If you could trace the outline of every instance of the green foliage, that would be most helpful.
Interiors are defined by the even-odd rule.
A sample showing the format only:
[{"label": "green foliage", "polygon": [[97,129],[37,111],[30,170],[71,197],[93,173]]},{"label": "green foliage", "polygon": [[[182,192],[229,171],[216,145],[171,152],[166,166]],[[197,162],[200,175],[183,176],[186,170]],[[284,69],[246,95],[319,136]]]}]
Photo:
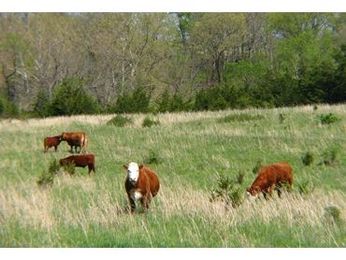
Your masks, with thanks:
[{"label": "green foliage", "polygon": [[0,95],[0,117],[8,118],[11,117],[18,117],[20,113],[18,108],[14,103],[9,101],[9,100],[5,98]]},{"label": "green foliage", "polygon": [[68,163],[64,165],[63,164],[63,168],[64,172],[66,172],[70,175],[74,175],[75,173],[75,164],[73,162],[69,162],[71,163]]},{"label": "green foliage", "polygon": [[343,222],[343,221],[341,217],[341,210],[336,206],[328,206],[323,210],[325,210],[325,214],[324,215],[328,221],[332,222],[332,223],[340,226]]},{"label": "green foliage", "polygon": [[53,185],[55,176],[58,172],[60,168],[60,166],[56,159],[52,159],[49,164],[48,171],[43,171],[41,175],[39,177],[37,181],[37,184],[42,187],[50,187]]},{"label": "green foliage", "polygon": [[157,104],[157,111],[160,112],[171,112],[182,111],[186,111],[190,109],[189,101],[184,101],[181,95],[177,93],[173,94],[175,95],[170,95],[169,91],[166,89],[161,95],[158,99]]},{"label": "green foliage", "polygon": [[107,125],[113,125],[117,127],[123,127],[128,124],[131,124],[132,122],[131,118],[124,116],[120,114],[117,115],[107,122]]},{"label": "green foliage", "polygon": [[67,78],[60,84],[55,88],[51,102],[49,108],[49,114],[54,116],[61,115],[89,114],[97,113],[99,109],[96,101],[85,91],[83,87],[84,83],[83,80],[76,78]]},{"label": "green foliage", "polygon": [[52,109],[50,107],[50,100],[47,93],[44,91],[40,91],[37,96],[36,101],[34,105],[34,109],[33,110],[38,116],[43,117],[49,116],[50,111],[48,110]]},{"label": "green foliage", "polygon": [[138,87],[131,93],[125,93],[122,95],[120,95],[117,99],[115,106],[112,110],[116,113],[145,113],[149,111],[149,105],[151,97],[150,91],[148,91],[143,87]]},{"label": "green foliage", "polygon": [[146,116],[143,121],[142,126],[143,127],[150,127],[158,125],[160,125],[160,121],[158,120],[153,119],[149,116]]},{"label": "green foliage", "polygon": [[322,125],[327,124],[327,125],[340,121],[341,119],[333,113],[329,113],[327,114],[322,114],[318,116],[320,117],[318,117]]},{"label": "green foliage", "polygon": [[280,113],[279,116],[279,121],[281,125],[285,120],[286,118],[284,114]]},{"label": "green foliage", "polygon": [[145,160],[143,160],[145,164],[159,164],[163,162],[163,160],[159,154],[155,151],[153,150],[149,150],[149,153],[146,158],[143,159]]},{"label": "green foliage", "polygon": [[308,151],[308,152],[305,153],[301,158],[302,161],[305,166],[308,166],[312,164],[314,159],[314,157],[312,153]]},{"label": "green foliage", "polygon": [[334,165],[338,162],[337,159],[338,154],[339,150],[339,147],[337,146],[333,146],[324,151],[322,155],[322,161],[319,163],[329,166]]},{"label": "green foliage", "polygon": [[215,201],[219,199],[225,203],[225,207],[227,210],[230,204],[233,208],[240,206],[243,201],[243,196],[242,194],[243,192],[240,186],[240,185],[243,181],[244,174],[240,173],[239,173],[236,179],[237,180],[233,180],[227,176],[226,176],[222,174],[217,176],[216,183],[216,187],[211,190],[211,195],[210,200],[211,202]]}]

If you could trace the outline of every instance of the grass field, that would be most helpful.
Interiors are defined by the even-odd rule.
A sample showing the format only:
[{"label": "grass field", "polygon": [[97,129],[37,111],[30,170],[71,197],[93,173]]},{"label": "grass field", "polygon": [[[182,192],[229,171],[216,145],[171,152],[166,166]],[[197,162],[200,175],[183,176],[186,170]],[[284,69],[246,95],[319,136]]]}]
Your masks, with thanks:
[{"label": "grass field", "polygon": [[[142,123],[146,115],[127,115],[133,122],[123,128],[106,124],[115,115],[62,117],[56,118],[0,121],[0,247],[346,247],[346,105],[331,106],[321,105],[316,109],[310,106],[274,109],[254,109],[230,111],[150,115],[160,121],[159,125],[143,128]],[[96,154],[96,174],[88,177],[86,169],[78,168],[72,177],[60,169],[51,187],[41,187],[36,183],[42,173],[46,172],[51,161],[67,156],[69,147],[63,141],[56,152],[43,153],[43,137],[77,130],[85,131],[89,138],[88,152]],[[121,166],[131,161],[143,162],[155,158],[149,166],[157,172],[161,182],[161,190],[152,203],[148,213],[129,214],[126,210],[128,204],[124,187],[125,172]],[[294,169],[294,184],[292,193],[285,193],[281,199],[275,196],[269,201],[245,199],[245,188],[250,186],[256,175],[251,171],[259,160],[264,164],[280,161],[288,161]],[[217,175],[223,175],[234,178],[240,173],[244,173],[244,180],[240,187],[242,191],[241,205],[235,208],[226,206],[222,200],[210,201],[211,191],[217,184]],[[321,124],[320,115],[332,113],[342,120],[329,124]],[[314,157],[310,166],[303,165],[301,157],[308,152]],[[304,185],[310,188],[302,192]]]}]

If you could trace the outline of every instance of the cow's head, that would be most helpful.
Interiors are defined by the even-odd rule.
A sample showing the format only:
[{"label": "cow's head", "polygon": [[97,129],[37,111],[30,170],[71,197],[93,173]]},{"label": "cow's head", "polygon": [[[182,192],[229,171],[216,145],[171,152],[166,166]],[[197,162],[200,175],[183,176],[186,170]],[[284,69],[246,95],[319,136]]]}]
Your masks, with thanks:
[{"label": "cow's head", "polygon": [[134,162],[131,162],[127,165],[123,165],[123,166],[127,171],[127,178],[129,179],[130,183],[134,185],[138,180],[139,176],[139,170],[144,166],[142,165],[138,165],[138,164]]},{"label": "cow's head", "polygon": [[251,197],[252,196],[257,197],[257,196],[259,192],[259,187],[255,186],[257,187],[250,187],[246,189],[246,191],[247,197]]}]

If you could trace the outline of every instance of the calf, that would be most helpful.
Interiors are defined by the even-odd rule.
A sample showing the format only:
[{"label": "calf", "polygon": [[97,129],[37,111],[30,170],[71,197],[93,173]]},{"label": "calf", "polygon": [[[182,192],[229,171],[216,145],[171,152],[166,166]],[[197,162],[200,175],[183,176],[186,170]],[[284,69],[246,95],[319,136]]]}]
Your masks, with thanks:
[{"label": "calf", "polygon": [[57,149],[58,146],[62,140],[62,136],[60,135],[59,135],[57,136],[48,137],[44,138],[44,152],[47,152],[49,148],[54,147],[56,153]]},{"label": "calf", "polygon": [[[62,141],[66,141],[70,147],[72,149],[70,150],[73,154],[73,148],[75,148],[75,152],[86,152],[87,141],[88,141],[85,133],[83,132],[64,132],[60,135],[62,136]],[[77,151],[77,149],[79,146],[79,151]]]},{"label": "calf", "polygon": [[74,164],[76,168],[77,167],[84,167],[88,166],[88,172],[89,176],[92,170],[95,174],[95,158],[94,154],[84,154],[82,155],[72,155],[64,158],[59,161],[60,166],[62,166],[70,164]]},{"label": "calf", "polygon": [[131,208],[131,212],[134,212],[136,205],[135,201],[140,200],[142,206],[145,211],[149,208],[149,204],[152,198],[156,196],[159,190],[160,186],[159,180],[155,172],[143,165],[139,165],[134,162],[132,162],[127,165],[122,166],[127,170],[127,174],[125,182],[125,188],[127,193]]},{"label": "calf", "polygon": [[292,167],[288,163],[284,162],[280,162],[278,163],[273,163],[273,164],[261,167],[255,180],[252,184],[250,188],[247,189],[247,194],[249,195],[256,196],[262,192],[266,200],[267,198],[266,194],[272,195],[273,189],[276,189],[280,198],[281,196],[281,192],[280,188],[281,188],[283,184],[286,184],[290,191],[293,181]]}]

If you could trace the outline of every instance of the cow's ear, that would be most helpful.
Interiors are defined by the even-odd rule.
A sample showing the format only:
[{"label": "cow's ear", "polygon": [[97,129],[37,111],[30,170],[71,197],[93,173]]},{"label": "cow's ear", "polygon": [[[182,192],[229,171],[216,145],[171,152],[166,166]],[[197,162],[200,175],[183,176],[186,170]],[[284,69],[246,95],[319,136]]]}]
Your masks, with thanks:
[{"label": "cow's ear", "polygon": [[145,166],[142,164],[141,164],[139,165],[139,169],[141,169]]},{"label": "cow's ear", "polygon": [[124,163],[123,168],[127,170],[128,168],[129,167],[125,164]]}]

